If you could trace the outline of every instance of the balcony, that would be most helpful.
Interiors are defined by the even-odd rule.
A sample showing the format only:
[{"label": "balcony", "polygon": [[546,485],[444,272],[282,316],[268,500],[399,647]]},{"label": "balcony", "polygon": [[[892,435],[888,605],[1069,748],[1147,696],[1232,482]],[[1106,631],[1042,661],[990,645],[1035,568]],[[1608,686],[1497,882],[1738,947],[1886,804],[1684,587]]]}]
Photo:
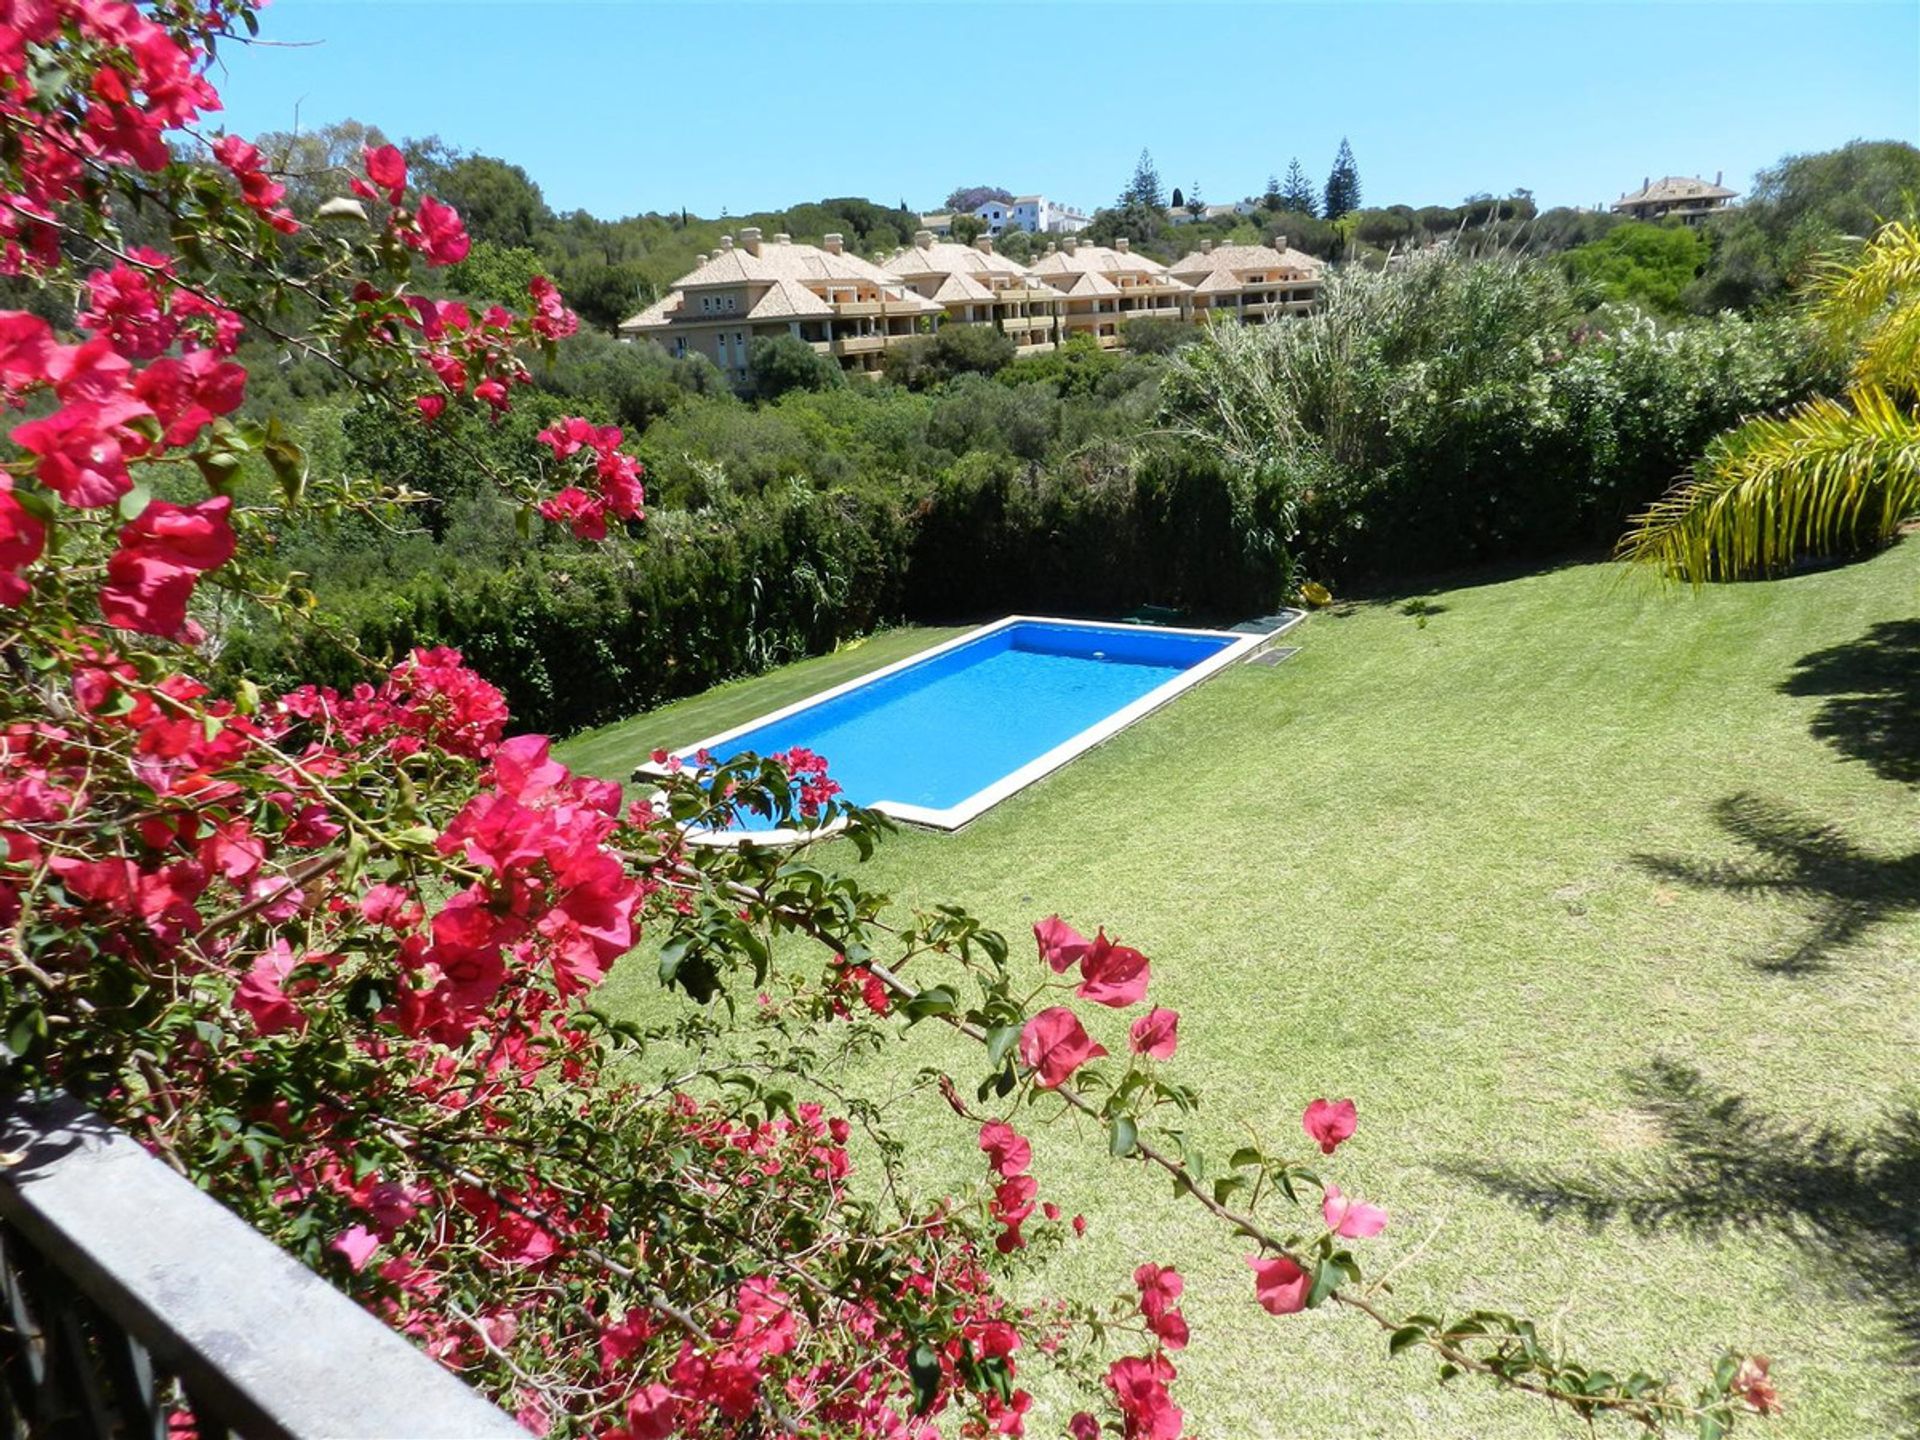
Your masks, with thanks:
[{"label": "balcony", "polygon": [[0,1320],[0,1414],[10,1435],[164,1437],[174,1413],[187,1412],[202,1439],[409,1436],[429,1440],[526,1440],[526,1430],[127,1136],[65,1096],[44,1100],[13,1098],[0,1107]]},{"label": "balcony", "polygon": [[847,317],[892,316],[915,315],[923,313],[919,302],[900,299],[839,302],[834,307],[836,315]]},{"label": "balcony", "polygon": [[866,354],[882,350],[887,346],[889,339],[897,337],[876,334],[846,337],[830,341],[831,353],[838,356],[846,356]]}]

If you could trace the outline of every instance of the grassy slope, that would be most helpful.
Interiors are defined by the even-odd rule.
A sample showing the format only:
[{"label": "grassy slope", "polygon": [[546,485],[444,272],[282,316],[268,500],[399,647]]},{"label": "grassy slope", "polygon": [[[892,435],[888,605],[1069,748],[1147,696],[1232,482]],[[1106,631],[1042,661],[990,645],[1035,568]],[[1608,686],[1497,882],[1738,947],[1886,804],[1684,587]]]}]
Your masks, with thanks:
[{"label": "grassy slope", "polygon": [[[911,832],[884,848],[865,877],[906,904],[955,899],[1011,932],[1056,909],[1089,930],[1100,922],[1154,957],[1155,1000],[1182,1011],[1180,1071],[1210,1098],[1210,1135],[1230,1146],[1238,1120],[1284,1138],[1314,1094],[1356,1096],[1364,1119],[1334,1176],[1394,1212],[1394,1225],[1367,1249],[1410,1308],[1503,1302],[1550,1321],[1589,1358],[1618,1366],[1704,1365],[1723,1343],[1773,1354],[1790,1414],[1764,1433],[1785,1439],[1903,1434],[1920,1422],[1913,1395],[1920,1287],[1909,1246],[1920,1247],[1920,1123],[1888,1154],[1883,1126],[1920,1102],[1920,1011],[1912,997],[1920,901],[1912,652],[1904,674],[1905,718],[1839,729],[1909,758],[1900,778],[1814,736],[1842,715],[1829,696],[1783,689],[1801,658],[1920,613],[1920,543],[1863,566],[1691,596],[1590,566],[1440,593],[1425,627],[1390,604],[1317,617],[1295,634],[1303,652],[1278,669],[1233,669],[952,836]],[[1219,1437],[1536,1436],[1580,1433],[1538,1407],[1434,1381],[1353,1321],[1321,1314],[1274,1321],[1255,1308],[1238,1246],[1098,1149],[1063,1133],[1037,1145],[1044,1194],[1093,1217],[1088,1240],[1053,1262],[1043,1281],[1099,1297],[1140,1258],[1183,1261],[1195,1340],[1181,1365],[1194,1428]],[[665,716],[647,735],[682,742],[843,676],[822,668],[729,687],[687,722]],[[638,966],[615,980],[636,1007],[655,1007]],[[588,738],[569,753],[578,763],[627,758]],[[1590,1225],[1568,1200],[1628,1204]],[[1730,1123],[1707,1112],[1729,1095],[1749,1106]],[[1654,1070],[1657,1061],[1698,1070],[1699,1087]],[[1811,1144],[1820,1125],[1868,1149]],[[916,1062],[942,1053],[930,1033],[909,1043]],[[956,1174],[979,1168],[955,1141]],[[1504,1187],[1460,1173],[1502,1171]]]}]

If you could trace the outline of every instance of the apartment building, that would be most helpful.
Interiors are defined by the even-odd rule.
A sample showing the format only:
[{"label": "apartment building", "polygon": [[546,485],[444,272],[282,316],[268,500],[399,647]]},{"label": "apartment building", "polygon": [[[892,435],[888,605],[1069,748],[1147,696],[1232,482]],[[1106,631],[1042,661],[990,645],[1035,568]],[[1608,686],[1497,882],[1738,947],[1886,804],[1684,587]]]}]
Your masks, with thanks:
[{"label": "apartment building", "polygon": [[821,247],[794,243],[783,233],[764,243],[758,227],[747,227],[736,245],[732,236],[722,236],[720,249],[700,261],[666,296],[619,326],[623,338],[647,338],[676,355],[706,354],[735,382],[744,380],[752,340],[790,334],[854,371],[877,372],[885,350],[917,333],[946,313],[942,305],[915,292],[903,280],[846,251],[841,234],[826,235]]},{"label": "apartment building", "polygon": [[1191,289],[1157,261],[1131,250],[1129,241],[1123,236],[1111,248],[1083,242],[1069,234],[1030,266],[1032,275],[1062,294],[1060,333],[1063,339],[1079,334],[1091,334],[1104,349],[1121,345],[1120,326],[1131,319],[1156,318],[1179,320],[1188,318]]},{"label": "apartment building", "polygon": [[991,236],[979,235],[971,246],[939,241],[929,229],[917,232],[914,243],[887,258],[881,265],[886,272],[901,279],[918,295],[942,305],[947,323],[990,324],[1012,338],[1021,353],[1045,353],[1059,342],[1062,295],[1024,266],[995,251]]},{"label": "apartment building", "polygon": [[1209,239],[1201,241],[1197,249],[1167,267],[1171,276],[1191,289],[1191,317],[1199,322],[1231,312],[1241,323],[1258,323],[1308,311],[1317,298],[1324,270],[1320,261],[1287,246],[1285,236],[1276,238],[1274,245],[1217,245]]},{"label": "apartment building", "polygon": [[1627,215],[1636,220],[1676,219],[1688,224],[1699,224],[1712,214],[1728,208],[1738,193],[1721,185],[1722,173],[1716,172],[1715,181],[1710,184],[1696,177],[1666,176],[1656,182],[1646,177],[1640,190],[1623,196],[1610,207],[1613,212]]}]

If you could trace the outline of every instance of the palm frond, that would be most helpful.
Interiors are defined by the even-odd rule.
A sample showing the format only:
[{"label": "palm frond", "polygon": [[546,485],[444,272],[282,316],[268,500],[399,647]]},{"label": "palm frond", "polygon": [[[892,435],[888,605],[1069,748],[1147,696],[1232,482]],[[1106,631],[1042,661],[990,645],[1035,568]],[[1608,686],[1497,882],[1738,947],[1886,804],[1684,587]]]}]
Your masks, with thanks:
[{"label": "palm frond", "polygon": [[1877,386],[1862,386],[1840,401],[1819,398],[1785,416],[1753,420],[1713,442],[1692,479],[1636,517],[1618,549],[1622,559],[1651,564],[1694,583],[1775,574],[1802,553],[1823,553],[1890,538],[1901,522],[1920,512],[1920,420]]},{"label": "palm frond", "polygon": [[1920,231],[1903,221],[1884,223],[1863,248],[1827,260],[1814,284],[1812,319],[1831,344],[1842,351],[1860,345],[1854,371],[1855,383],[1911,393],[1917,379],[1914,358],[1920,346],[1915,336],[1920,323]]}]

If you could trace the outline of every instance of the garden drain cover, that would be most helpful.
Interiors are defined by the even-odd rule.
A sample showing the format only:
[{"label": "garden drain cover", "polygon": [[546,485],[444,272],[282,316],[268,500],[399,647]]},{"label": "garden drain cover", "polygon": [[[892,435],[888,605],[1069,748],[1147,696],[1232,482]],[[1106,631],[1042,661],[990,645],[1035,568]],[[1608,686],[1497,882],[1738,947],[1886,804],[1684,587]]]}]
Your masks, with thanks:
[{"label": "garden drain cover", "polygon": [[1276,666],[1298,653],[1300,647],[1275,647],[1267,650],[1251,658],[1248,663],[1269,667]]}]

